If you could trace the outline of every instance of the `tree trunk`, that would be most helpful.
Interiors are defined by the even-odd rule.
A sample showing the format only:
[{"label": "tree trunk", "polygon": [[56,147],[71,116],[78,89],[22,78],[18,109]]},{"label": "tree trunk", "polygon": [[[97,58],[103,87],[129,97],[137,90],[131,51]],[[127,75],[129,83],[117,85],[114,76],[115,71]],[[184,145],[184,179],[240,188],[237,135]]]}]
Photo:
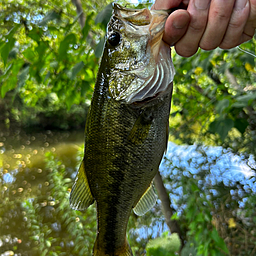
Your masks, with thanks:
[{"label": "tree trunk", "polygon": [[[79,22],[81,29],[82,30],[85,24],[86,18],[85,14],[84,13],[82,5],[81,0],[71,0],[74,5],[75,5],[76,9],[77,16],[78,14],[79,16]],[[87,38],[90,43],[91,47],[94,49],[96,45],[96,43],[94,39],[93,41],[93,37],[91,32],[89,31]]]},{"label": "tree trunk", "polygon": [[84,28],[86,18],[85,17],[81,2],[80,0],[72,0],[72,3],[75,5],[76,9],[77,15],[79,15],[79,22],[82,30],[83,26]]},{"label": "tree trunk", "polygon": [[159,171],[158,171],[154,179],[154,183],[160,199],[162,204],[162,210],[165,217],[165,220],[168,226],[171,233],[177,233],[181,239],[182,247],[184,246],[184,241],[183,237],[181,233],[181,230],[177,221],[178,220],[171,220],[172,215],[173,215],[175,210],[172,208],[171,207],[171,202],[168,194],[165,188],[160,174]]}]

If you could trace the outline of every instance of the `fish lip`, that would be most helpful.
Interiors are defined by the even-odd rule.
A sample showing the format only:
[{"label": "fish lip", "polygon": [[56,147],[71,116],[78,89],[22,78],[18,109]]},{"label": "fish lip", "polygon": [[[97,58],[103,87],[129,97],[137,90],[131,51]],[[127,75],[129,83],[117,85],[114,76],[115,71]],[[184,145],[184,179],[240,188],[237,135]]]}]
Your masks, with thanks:
[{"label": "fish lip", "polygon": [[[157,20],[158,21],[156,26],[159,27],[159,25],[162,25],[160,30],[163,30],[167,17],[169,16],[168,11],[158,10],[150,10],[146,8],[142,9],[137,9],[127,8],[115,3],[112,4],[113,10],[113,16],[125,22],[128,22],[133,25],[139,26],[152,25],[153,21],[155,24]],[[161,19],[156,20],[156,16],[161,16]]]},{"label": "fish lip", "polygon": [[[149,61],[148,57],[149,55],[149,48],[154,48],[153,53],[156,62],[158,62],[157,58],[158,54],[158,50],[164,31],[165,23],[168,16],[169,15],[167,11],[159,10],[150,10],[146,8],[142,9],[137,9],[127,8],[115,3],[112,4],[113,9],[113,13],[112,18],[118,20],[122,25],[122,29],[127,34],[131,33],[134,37],[144,35],[148,35],[148,46],[146,52],[146,56],[137,62],[143,62],[147,65]],[[129,70],[132,71],[138,69],[136,68]],[[138,36],[138,32],[140,32]]]}]

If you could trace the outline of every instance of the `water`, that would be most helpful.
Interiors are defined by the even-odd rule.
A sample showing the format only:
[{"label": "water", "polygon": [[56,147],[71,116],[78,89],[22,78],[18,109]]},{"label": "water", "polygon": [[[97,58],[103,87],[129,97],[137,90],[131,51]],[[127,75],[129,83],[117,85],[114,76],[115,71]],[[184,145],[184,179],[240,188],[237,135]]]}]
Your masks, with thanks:
[{"label": "water", "polygon": [[[1,129],[0,136],[0,199],[0,256],[13,255],[31,256],[40,255],[40,233],[30,230],[29,217],[23,205],[36,202],[35,207],[39,207],[41,214],[38,218],[38,225],[42,225],[39,230],[44,230],[44,226],[48,228],[44,233],[51,232],[45,239],[46,245],[51,243],[50,249],[54,244],[49,238],[54,237],[60,238],[55,245],[67,255],[80,255],[75,253],[75,239],[68,237],[67,233],[73,233],[67,230],[65,221],[59,221],[60,216],[55,213],[61,205],[52,196],[53,181],[49,179],[49,171],[46,167],[45,156],[46,152],[51,152],[60,160],[65,170],[65,178],[74,179],[78,164],[77,152],[82,152],[84,140],[84,131],[63,132],[59,131],[33,131],[27,132],[19,128],[8,130]],[[225,185],[238,181],[255,193],[256,189],[254,179],[247,179],[255,174],[241,158],[219,147],[204,148],[208,159],[212,159],[212,164],[209,165],[210,173],[201,183],[210,183],[214,186],[218,182],[223,181]],[[197,151],[196,145],[190,146],[178,146],[169,142],[166,158],[172,159],[173,166],[184,169],[189,175],[196,175],[199,168],[203,163],[205,156],[202,152]],[[153,210],[155,217],[151,218],[149,214],[144,217],[150,219],[151,225],[142,225],[130,231],[138,235],[137,241],[158,235],[167,230],[166,226],[158,204]],[[95,218],[95,212],[91,211],[87,217],[84,213],[73,216],[72,222],[77,223],[82,222],[82,215],[89,220],[90,216],[94,216],[91,222],[91,228],[95,234],[96,223]],[[171,174],[166,166],[166,161],[163,161],[160,167],[163,177],[170,176],[177,177],[178,173],[173,168]],[[177,201],[182,194],[182,187],[171,190],[172,201]],[[68,209],[68,194],[64,198],[69,214],[77,214]],[[72,185],[72,180],[67,186],[69,192]],[[65,214],[65,210],[61,210],[61,216]],[[256,164],[251,158],[251,165]],[[239,205],[243,207],[243,200]],[[91,247],[95,238],[92,238]],[[31,241],[31,235],[35,234]],[[177,207],[174,202],[173,207]]]},{"label": "water", "polygon": [[[53,153],[62,163],[65,167],[65,175],[69,178],[74,178],[78,164],[77,154],[79,149],[82,150],[84,135],[83,131],[67,132],[53,131],[27,132],[17,128],[9,130],[1,129],[0,136],[0,210],[0,255],[41,255],[38,251],[32,249],[39,245],[31,241],[31,232],[26,231],[29,221],[23,208],[24,202],[36,200],[40,203],[41,210],[45,212],[45,219],[41,222],[52,222],[51,226],[57,237],[61,237],[65,231],[58,230],[59,225],[55,217],[51,217],[51,211],[55,210],[50,194],[52,183],[47,177],[49,170],[46,170],[45,153],[49,151]],[[68,246],[68,242],[66,244],[62,246]],[[66,249],[68,255],[69,249]]]}]

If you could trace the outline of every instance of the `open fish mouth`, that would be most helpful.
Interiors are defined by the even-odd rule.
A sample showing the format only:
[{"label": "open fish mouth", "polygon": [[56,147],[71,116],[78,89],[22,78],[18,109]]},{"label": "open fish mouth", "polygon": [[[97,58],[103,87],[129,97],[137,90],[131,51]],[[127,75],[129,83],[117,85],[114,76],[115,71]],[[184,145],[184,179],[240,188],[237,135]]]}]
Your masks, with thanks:
[{"label": "open fish mouth", "polygon": [[164,31],[165,22],[168,16],[168,14],[166,11],[145,9],[139,10],[127,8],[123,7],[118,4],[114,3],[113,6],[113,16],[118,19],[124,21],[126,33],[137,33],[134,31],[139,31],[140,35],[149,34],[149,45],[151,46],[154,57],[157,58],[158,51],[159,49],[159,45],[161,42]]},{"label": "open fish mouth", "polygon": [[173,81],[174,73],[175,73],[170,54],[170,47],[162,41],[164,30],[166,20],[168,16],[168,12],[164,11],[143,9],[138,10],[134,9],[126,8],[114,3],[113,6],[113,14],[108,26],[108,35],[110,36],[117,32],[120,34],[121,42],[117,47],[109,49],[109,58],[113,58],[111,69],[111,73],[109,83],[109,91],[112,97],[118,101],[123,101],[128,104],[140,101],[141,102],[146,99],[151,98],[164,93],[169,88],[169,84]]}]

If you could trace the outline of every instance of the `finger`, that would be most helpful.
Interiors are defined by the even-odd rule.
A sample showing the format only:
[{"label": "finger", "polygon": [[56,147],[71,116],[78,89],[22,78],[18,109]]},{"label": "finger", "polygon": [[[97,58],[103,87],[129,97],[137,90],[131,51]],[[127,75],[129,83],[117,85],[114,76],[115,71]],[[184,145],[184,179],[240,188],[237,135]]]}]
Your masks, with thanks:
[{"label": "finger", "polygon": [[191,0],[189,3],[187,11],[189,12],[191,20],[186,33],[176,44],[175,47],[177,53],[182,56],[187,57],[192,56],[197,51],[199,44],[199,43],[204,32],[206,26],[209,8],[210,4],[210,0]]},{"label": "finger", "polygon": [[[199,45],[202,49],[206,50],[210,50],[214,49],[219,46],[223,39],[230,20],[233,9],[235,2],[235,0],[212,0],[209,12],[208,20],[206,29],[201,40]],[[237,0],[237,2],[240,2],[240,0]],[[241,0],[243,1],[248,1],[246,0]]]},{"label": "finger", "polygon": [[185,10],[178,10],[174,12],[168,17],[168,18],[165,25],[165,31],[164,35],[163,40],[170,45],[174,45],[186,32],[189,24],[190,18],[190,17],[189,13]]},{"label": "finger", "polygon": [[250,2],[250,13],[248,21],[252,23],[254,28],[256,28],[256,0],[252,0],[248,1]]},{"label": "finger", "polygon": [[255,32],[256,26],[256,0],[250,0],[250,13],[248,21],[245,26],[243,35],[242,36],[240,44],[241,43],[245,42],[251,39],[252,39]]},{"label": "finger", "polygon": [[151,9],[156,10],[164,10],[179,6],[182,2],[182,0],[174,0],[170,1],[164,0],[156,0]]},{"label": "finger", "polygon": [[233,12],[230,19],[226,33],[223,40],[219,46],[220,48],[225,49],[229,49],[235,47],[240,44],[243,39],[244,41],[244,34],[243,34],[245,26],[249,16],[250,8],[249,0],[245,1],[247,2],[242,2],[237,0],[235,4]]}]

